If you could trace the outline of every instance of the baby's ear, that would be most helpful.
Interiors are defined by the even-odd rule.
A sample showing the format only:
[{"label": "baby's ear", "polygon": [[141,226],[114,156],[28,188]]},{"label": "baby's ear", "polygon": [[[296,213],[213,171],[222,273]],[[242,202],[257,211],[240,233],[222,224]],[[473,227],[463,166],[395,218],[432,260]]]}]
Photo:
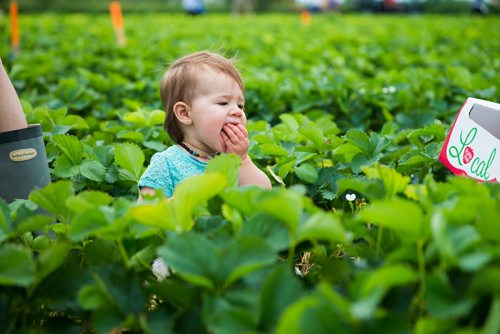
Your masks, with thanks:
[{"label": "baby's ear", "polygon": [[192,122],[191,116],[190,109],[189,105],[183,102],[179,101],[179,102],[175,103],[173,107],[173,111],[176,117],[180,123],[186,125],[190,125]]}]

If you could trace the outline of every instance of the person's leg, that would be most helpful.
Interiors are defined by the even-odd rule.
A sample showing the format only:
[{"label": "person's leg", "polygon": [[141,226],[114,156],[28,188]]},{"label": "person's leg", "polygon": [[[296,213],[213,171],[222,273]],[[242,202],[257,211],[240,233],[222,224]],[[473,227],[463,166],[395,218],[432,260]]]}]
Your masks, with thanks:
[{"label": "person's leg", "polygon": [[0,58],[0,133],[3,132],[26,128],[27,126],[27,121],[24,114],[17,94],[6,72]]},{"label": "person's leg", "polygon": [[43,133],[40,124],[28,125],[17,94],[0,60],[0,198],[9,203],[16,199],[27,199],[32,190],[46,186],[51,181],[50,176],[43,137]]}]

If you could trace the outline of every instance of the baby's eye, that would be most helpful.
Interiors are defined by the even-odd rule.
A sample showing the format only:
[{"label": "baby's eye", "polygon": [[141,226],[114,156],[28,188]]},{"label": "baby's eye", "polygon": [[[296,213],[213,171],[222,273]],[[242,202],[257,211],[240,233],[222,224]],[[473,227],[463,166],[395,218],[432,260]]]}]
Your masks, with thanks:
[{"label": "baby's eye", "polygon": [[244,109],[244,105],[240,104],[238,106],[239,109],[243,110]]},{"label": "baby's eye", "polygon": [[217,104],[221,106],[224,106],[228,104],[227,102],[218,102]]}]

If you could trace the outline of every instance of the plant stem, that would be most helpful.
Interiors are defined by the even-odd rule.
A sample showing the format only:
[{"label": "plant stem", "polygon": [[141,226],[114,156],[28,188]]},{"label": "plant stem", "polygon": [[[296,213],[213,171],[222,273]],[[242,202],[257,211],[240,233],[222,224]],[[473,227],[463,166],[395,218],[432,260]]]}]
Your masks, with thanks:
[{"label": "plant stem", "polygon": [[417,241],[417,254],[419,277],[419,288],[414,297],[409,310],[408,314],[412,314],[417,313],[417,318],[424,312],[422,304],[425,298],[426,286],[425,260],[424,251],[423,253],[424,240],[421,239]]},{"label": "plant stem", "polygon": [[126,268],[129,268],[129,259],[126,251],[123,245],[122,240],[120,237],[117,241],[118,248],[122,257],[124,264]]},{"label": "plant stem", "polygon": [[419,296],[420,299],[423,299],[425,294],[426,288],[426,283],[425,262],[425,257],[423,249],[424,245],[424,241],[420,238],[417,242],[417,253],[419,272],[420,287]]},{"label": "plant stem", "polygon": [[380,254],[381,246],[383,235],[383,227],[380,226],[379,229],[377,238],[376,251],[376,255],[379,256]]},{"label": "plant stem", "polygon": [[491,305],[487,320],[486,320],[485,324],[481,333],[484,334],[495,334],[500,332],[500,317],[498,316],[500,313],[500,297],[498,294],[496,297],[495,295]]}]

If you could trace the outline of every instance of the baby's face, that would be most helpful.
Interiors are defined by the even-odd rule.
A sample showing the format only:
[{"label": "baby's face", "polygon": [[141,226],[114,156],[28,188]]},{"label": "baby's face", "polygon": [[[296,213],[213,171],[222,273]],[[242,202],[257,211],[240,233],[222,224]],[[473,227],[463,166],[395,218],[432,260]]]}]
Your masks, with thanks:
[{"label": "baby's face", "polygon": [[217,72],[209,68],[204,68],[198,75],[197,94],[191,103],[191,118],[193,122],[193,127],[192,138],[186,138],[187,141],[192,140],[192,144],[210,154],[218,152],[224,151],[224,144],[222,141],[221,132],[227,123],[246,125],[246,117],[244,111],[244,97],[241,89],[235,80],[223,73]]}]

